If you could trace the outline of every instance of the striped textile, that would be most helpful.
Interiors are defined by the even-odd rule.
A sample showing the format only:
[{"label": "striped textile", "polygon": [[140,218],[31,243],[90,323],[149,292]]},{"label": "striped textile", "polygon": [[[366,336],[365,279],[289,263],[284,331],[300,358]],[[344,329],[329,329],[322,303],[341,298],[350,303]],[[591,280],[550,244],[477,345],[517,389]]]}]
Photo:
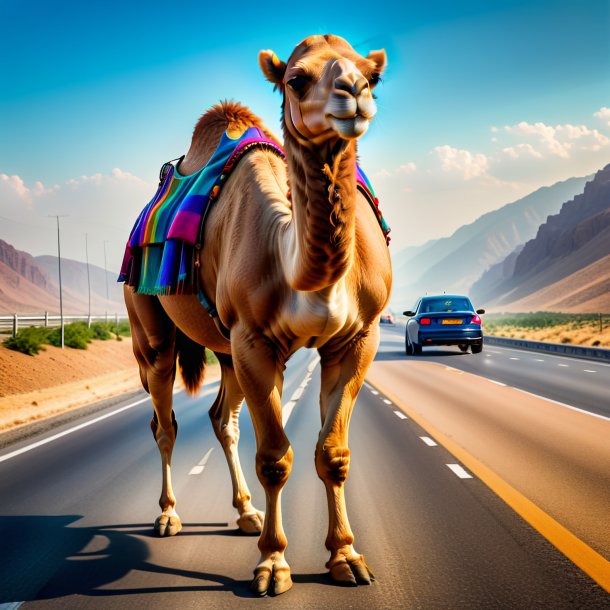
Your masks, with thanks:
[{"label": "striped textile", "polygon": [[[155,295],[182,294],[197,294],[197,278],[194,252],[201,247],[200,241],[207,211],[218,196],[228,177],[243,155],[253,148],[261,146],[285,158],[284,150],[275,142],[267,138],[260,129],[254,127],[247,129],[238,139],[231,139],[225,131],[208,164],[190,176],[182,176],[171,162],[164,165],[158,190],[139,215],[128,240],[118,281],[134,287],[137,293]],[[357,165],[357,184],[368,200],[376,215],[389,244],[389,228],[382,216],[372,187],[363,171]]]}]

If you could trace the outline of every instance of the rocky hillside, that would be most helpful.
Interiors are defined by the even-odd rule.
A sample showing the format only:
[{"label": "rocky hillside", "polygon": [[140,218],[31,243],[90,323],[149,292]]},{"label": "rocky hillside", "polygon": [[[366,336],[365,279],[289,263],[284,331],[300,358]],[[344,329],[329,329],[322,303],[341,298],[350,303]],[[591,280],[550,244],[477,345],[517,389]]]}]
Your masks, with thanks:
[{"label": "rocky hillside", "polygon": [[523,198],[484,215],[473,223],[462,227],[449,237],[429,242],[420,247],[404,250],[393,257],[394,273],[393,307],[397,309],[410,305],[417,297],[426,292],[469,292],[474,283],[486,269],[502,260],[516,248],[535,236],[540,225],[551,214],[556,214],[564,202],[582,191],[589,177],[571,179],[538,190]]},{"label": "rocky hillside", "polygon": [[541,225],[535,238],[526,243],[521,252],[506,261],[504,278],[498,282],[498,268],[492,268],[473,286],[473,295],[486,298],[487,306],[509,311],[540,309],[554,309],[560,311],[610,311],[610,195],[610,164],[597,173],[592,180],[585,185],[583,192],[565,203],[558,214],[551,216]]},{"label": "rocky hillside", "polygon": [[[0,239],[0,315],[9,315],[13,313],[30,314],[40,314],[46,311],[52,314],[59,313],[59,295],[57,258],[51,256],[33,257],[28,253],[17,249]],[[64,314],[87,314],[88,308],[87,268],[84,263],[62,258],[62,274]],[[90,269],[92,281],[92,314],[102,314],[106,311],[122,313],[124,308],[115,276],[109,274],[110,301],[106,299],[105,276],[104,270],[91,265]]]}]

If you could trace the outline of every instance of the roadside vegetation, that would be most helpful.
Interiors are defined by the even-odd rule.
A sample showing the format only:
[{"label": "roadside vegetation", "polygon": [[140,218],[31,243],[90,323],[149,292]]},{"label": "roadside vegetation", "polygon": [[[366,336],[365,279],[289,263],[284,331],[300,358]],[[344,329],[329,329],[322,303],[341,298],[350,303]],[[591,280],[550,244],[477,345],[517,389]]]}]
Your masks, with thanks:
[{"label": "roadside vegetation", "polygon": [[[88,328],[86,322],[76,322],[64,325],[64,343],[66,347],[78,349],[87,349],[88,344],[94,340],[122,340],[122,336],[130,336],[130,329],[129,324],[126,320],[117,326],[114,322],[95,322]],[[18,331],[16,337],[10,337],[3,342],[7,348],[29,355],[34,355],[45,349],[44,345],[61,346],[61,328],[27,327]]]},{"label": "roadside vegetation", "polygon": [[535,312],[537,313],[495,314],[488,314],[484,316],[484,334],[512,338],[568,344],[596,346],[610,348],[610,314],[574,314],[551,312]]}]

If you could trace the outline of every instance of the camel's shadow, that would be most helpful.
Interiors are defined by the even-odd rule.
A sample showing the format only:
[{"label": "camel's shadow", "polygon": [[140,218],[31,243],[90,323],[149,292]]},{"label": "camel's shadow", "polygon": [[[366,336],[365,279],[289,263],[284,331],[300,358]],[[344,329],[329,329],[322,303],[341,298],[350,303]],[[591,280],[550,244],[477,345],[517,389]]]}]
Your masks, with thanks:
[{"label": "camel's shadow", "polygon": [[[129,524],[86,527],[70,526],[80,520],[81,516],[0,516],[0,539],[9,556],[3,567],[3,576],[0,583],[0,604],[7,603],[60,598],[75,595],[101,598],[128,595],[198,591],[225,591],[237,597],[251,598],[256,597],[249,589],[250,580],[237,580],[221,574],[160,566],[150,560],[150,548],[143,536],[156,537],[150,524]],[[131,571],[136,571],[168,576],[175,576],[180,584],[149,587],[120,587],[121,580]],[[181,532],[180,536],[239,536],[239,530],[215,529],[202,529],[207,528],[227,527],[227,523],[207,523],[203,524],[184,524],[186,528],[203,528]],[[295,582],[306,583],[332,584],[325,574],[292,575]],[[183,584],[185,579],[201,581],[201,584]],[[112,583],[118,583],[119,587],[105,588]]]}]

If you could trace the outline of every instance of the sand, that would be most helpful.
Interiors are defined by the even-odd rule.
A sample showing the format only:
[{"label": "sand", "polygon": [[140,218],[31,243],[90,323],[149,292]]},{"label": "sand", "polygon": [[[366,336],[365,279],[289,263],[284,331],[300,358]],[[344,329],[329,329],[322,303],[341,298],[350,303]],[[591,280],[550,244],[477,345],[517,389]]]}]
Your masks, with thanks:
[{"label": "sand", "polygon": [[[130,337],[122,340],[93,341],[86,350],[64,349],[48,346],[36,356],[30,356],[10,350],[0,344],[0,432],[10,430],[103,400],[142,389],[137,365],[134,357]],[[211,381],[219,376],[218,365],[210,366],[206,372],[206,380]],[[178,375],[177,384],[181,383]]]}]

